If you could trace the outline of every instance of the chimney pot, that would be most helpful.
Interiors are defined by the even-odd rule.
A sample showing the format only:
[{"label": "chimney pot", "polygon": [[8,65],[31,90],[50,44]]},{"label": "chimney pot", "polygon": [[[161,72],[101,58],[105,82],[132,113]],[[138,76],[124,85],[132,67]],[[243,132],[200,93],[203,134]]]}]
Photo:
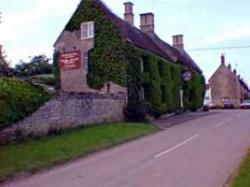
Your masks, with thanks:
[{"label": "chimney pot", "polygon": [[145,14],[140,14],[140,26],[141,30],[145,32],[146,33],[150,34],[154,34],[154,26],[155,28],[154,21],[154,14],[152,13],[143,13]]},{"label": "chimney pot", "polygon": [[221,56],[221,65],[225,65],[225,55],[223,53]]},{"label": "chimney pot", "polygon": [[228,64],[228,68],[231,72],[232,67],[231,69],[231,64]]},{"label": "chimney pot", "polygon": [[173,41],[173,47],[174,47],[179,50],[182,51],[184,51],[184,44],[183,37],[185,36],[181,35],[175,35],[172,37]]},{"label": "chimney pot", "polygon": [[129,23],[129,24],[134,25],[134,20],[133,7],[133,3],[131,2],[126,2],[124,3],[125,7],[124,20]]},{"label": "chimney pot", "polygon": [[233,71],[236,76],[237,74],[237,72],[235,68],[234,71]]}]

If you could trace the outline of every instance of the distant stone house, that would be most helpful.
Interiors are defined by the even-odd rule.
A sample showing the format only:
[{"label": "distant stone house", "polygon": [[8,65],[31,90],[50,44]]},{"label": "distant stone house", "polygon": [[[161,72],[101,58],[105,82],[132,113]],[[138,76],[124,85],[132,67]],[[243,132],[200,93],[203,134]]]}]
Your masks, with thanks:
[{"label": "distant stone house", "polygon": [[236,70],[232,70],[231,66],[230,64],[226,65],[225,58],[225,57],[222,53],[221,58],[221,63],[219,67],[211,77],[209,80],[209,85],[207,89],[208,94],[211,98],[211,103],[216,106],[223,106],[223,102],[226,100],[232,103],[235,107],[239,107],[240,104],[245,97],[248,92],[248,88],[246,84],[240,78],[237,74]]},{"label": "distant stone house", "polygon": [[[140,29],[134,26],[134,22],[133,3],[130,2],[124,3],[125,7],[124,20],[115,15],[101,0],[82,0],[71,18],[58,38],[54,45],[55,51],[58,55],[55,62],[59,64],[60,80],[60,86],[62,91],[67,92],[93,92],[103,94],[107,93],[118,94],[127,94],[127,87],[128,73],[127,75],[129,61],[137,55],[140,50],[144,52],[171,64],[180,65],[183,70],[188,70],[200,76],[203,76],[200,68],[187,53],[184,48],[183,35],[177,35],[173,36],[173,44],[172,46],[163,41],[155,32],[154,13],[145,13],[140,15]],[[130,58],[128,54],[131,48],[127,48],[128,45],[136,47]],[[140,56],[141,66],[143,72],[145,62],[144,58]],[[179,97],[179,94],[174,94],[174,97]],[[182,74],[176,74],[177,78]]]}]

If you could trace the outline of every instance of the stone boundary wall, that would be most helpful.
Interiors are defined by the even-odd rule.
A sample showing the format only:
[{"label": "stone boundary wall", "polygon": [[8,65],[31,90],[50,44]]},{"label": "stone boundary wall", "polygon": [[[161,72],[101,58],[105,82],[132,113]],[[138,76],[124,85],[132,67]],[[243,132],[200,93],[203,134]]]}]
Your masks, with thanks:
[{"label": "stone boundary wall", "polygon": [[22,121],[6,129],[0,130],[0,144],[5,144],[12,141],[25,138],[32,137],[38,137],[46,135],[53,132],[57,132],[65,129],[74,128],[80,126],[102,123],[119,122],[124,120],[124,115],[123,110],[126,103],[125,95],[109,95],[87,94],[65,93],[61,93],[60,95],[53,99],[48,102],[37,111]]}]

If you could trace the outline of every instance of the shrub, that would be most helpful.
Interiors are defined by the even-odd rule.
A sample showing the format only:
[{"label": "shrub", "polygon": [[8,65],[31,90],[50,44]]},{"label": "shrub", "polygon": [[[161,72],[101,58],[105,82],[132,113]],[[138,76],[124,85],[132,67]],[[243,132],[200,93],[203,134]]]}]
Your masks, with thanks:
[{"label": "shrub", "polygon": [[187,84],[185,87],[185,91],[184,89],[186,99],[188,99],[185,102],[187,106],[187,108],[191,110],[191,111],[195,111],[200,108],[202,107],[204,99],[205,93],[205,80],[204,76],[201,75],[195,72],[193,72],[193,75],[191,80]]},{"label": "shrub", "polygon": [[1,128],[16,122],[22,119],[36,110],[45,102],[49,100],[49,96],[48,94],[44,92],[42,88],[33,86],[30,84],[21,80],[20,80],[13,78],[0,78],[0,128]]}]

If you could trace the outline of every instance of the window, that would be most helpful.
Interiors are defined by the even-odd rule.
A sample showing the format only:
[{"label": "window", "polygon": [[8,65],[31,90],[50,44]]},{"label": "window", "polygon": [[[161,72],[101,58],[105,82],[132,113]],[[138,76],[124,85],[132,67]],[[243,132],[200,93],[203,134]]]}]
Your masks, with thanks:
[{"label": "window", "polygon": [[146,56],[142,56],[141,59],[141,68],[142,72],[150,72],[150,65],[148,59],[148,57]]},{"label": "window", "polygon": [[84,60],[83,58],[84,62],[84,66],[86,71],[88,72],[89,66],[89,59],[88,52],[84,52],[83,56]]},{"label": "window", "polygon": [[94,22],[85,22],[81,24],[81,39],[86,39],[93,38],[94,36]]}]

